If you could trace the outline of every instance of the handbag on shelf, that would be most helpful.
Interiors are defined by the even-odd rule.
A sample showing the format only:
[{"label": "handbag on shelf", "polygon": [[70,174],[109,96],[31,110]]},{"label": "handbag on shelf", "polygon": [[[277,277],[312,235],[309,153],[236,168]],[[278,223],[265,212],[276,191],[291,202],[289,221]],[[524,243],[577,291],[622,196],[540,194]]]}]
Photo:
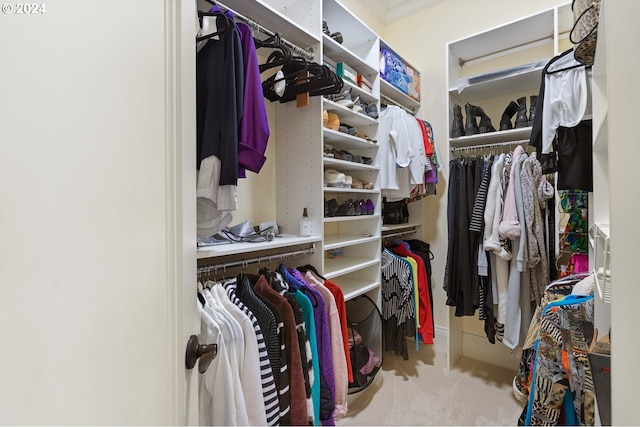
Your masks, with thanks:
[{"label": "handbag on shelf", "polygon": [[574,24],[569,35],[570,40],[574,45],[574,56],[577,61],[585,65],[593,65],[597,43],[597,30],[600,14],[601,0],[573,0],[572,7],[574,18]]}]

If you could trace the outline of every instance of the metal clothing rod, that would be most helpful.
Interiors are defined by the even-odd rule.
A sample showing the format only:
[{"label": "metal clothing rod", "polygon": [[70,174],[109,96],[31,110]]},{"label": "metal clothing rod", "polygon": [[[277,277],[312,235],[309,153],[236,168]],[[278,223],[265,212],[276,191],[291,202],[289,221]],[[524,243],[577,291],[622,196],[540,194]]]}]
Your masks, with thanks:
[{"label": "metal clothing rod", "polygon": [[[224,11],[228,11],[232,13],[234,17],[239,19],[243,21],[248,25],[254,28],[258,31],[266,35],[271,37],[276,35],[276,33],[270,30],[253,20],[218,2],[217,1],[217,6]],[[305,49],[281,37],[280,39],[282,43],[293,50],[293,51],[309,60],[313,59],[314,55],[312,50]]]},{"label": "metal clothing rod", "polygon": [[407,230],[391,233],[381,235],[383,239],[387,239],[391,238],[398,237],[410,234],[414,234],[417,230],[416,227],[412,227],[412,228]]},{"label": "metal clothing rod", "polygon": [[494,143],[479,145],[472,145],[457,147],[451,147],[450,150],[455,152],[456,151],[463,151],[467,150],[468,151],[479,150],[504,146],[516,146],[520,144],[529,143],[530,139],[524,139],[522,140],[499,142]]},{"label": "metal clothing rod", "polygon": [[380,93],[380,98],[383,100],[387,101],[387,103],[389,103],[399,107],[408,112],[409,114],[414,115],[416,114],[412,111],[412,110],[407,107],[402,105],[390,98],[385,95],[381,94]]},{"label": "metal clothing rod", "polygon": [[248,259],[235,261],[224,263],[202,266],[198,268],[198,273],[209,271],[215,271],[218,269],[223,269],[246,266],[250,264],[261,263],[268,263],[274,260],[284,260],[284,258],[293,257],[300,255],[310,255],[315,253],[315,243],[309,248],[295,251],[287,252],[261,257],[256,257]]}]

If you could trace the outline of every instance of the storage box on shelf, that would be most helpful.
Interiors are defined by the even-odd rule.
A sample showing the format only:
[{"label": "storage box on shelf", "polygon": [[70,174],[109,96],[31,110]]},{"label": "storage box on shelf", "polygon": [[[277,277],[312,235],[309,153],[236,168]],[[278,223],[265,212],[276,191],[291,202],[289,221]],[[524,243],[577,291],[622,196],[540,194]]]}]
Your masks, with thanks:
[{"label": "storage box on shelf", "polygon": [[419,103],[420,99],[421,84],[420,77],[420,72],[402,58],[391,48],[381,40],[380,45],[380,73],[381,79],[389,84],[411,99]]}]

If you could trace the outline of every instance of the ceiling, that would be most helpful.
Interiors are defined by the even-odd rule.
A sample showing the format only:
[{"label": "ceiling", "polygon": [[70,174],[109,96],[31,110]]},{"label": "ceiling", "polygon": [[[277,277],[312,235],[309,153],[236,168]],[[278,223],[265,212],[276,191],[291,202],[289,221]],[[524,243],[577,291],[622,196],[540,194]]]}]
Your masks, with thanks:
[{"label": "ceiling", "polygon": [[402,19],[428,7],[430,7],[444,0],[359,0],[362,5],[367,9],[372,12],[372,14],[384,24],[387,25]]}]

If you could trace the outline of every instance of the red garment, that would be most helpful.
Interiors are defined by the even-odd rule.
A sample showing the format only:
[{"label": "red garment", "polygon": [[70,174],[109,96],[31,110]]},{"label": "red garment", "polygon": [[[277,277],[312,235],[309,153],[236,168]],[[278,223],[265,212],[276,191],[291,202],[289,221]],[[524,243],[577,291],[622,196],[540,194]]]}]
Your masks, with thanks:
[{"label": "red garment", "polygon": [[434,329],[430,299],[428,289],[429,286],[424,261],[420,256],[413,253],[408,247],[407,243],[401,243],[395,246],[389,247],[394,253],[400,256],[413,258],[418,266],[418,288],[419,298],[418,317],[420,326],[418,330],[422,337],[424,344],[433,344]]},{"label": "red garment", "polygon": [[256,292],[276,306],[285,326],[285,352],[288,364],[289,376],[290,398],[290,417],[291,425],[308,425],[308,419],[305,384],[295,319],[293,311],[286,298],[270,287],[264,275],[261,275],[253,289]]},{"label": "red garment", "polygon": [[423,121],[417,118],[416,119],[417,121],[421,130],[423,138],[423,142],[425,150],[425,154],[428,156],[433,155],[433,148],[431,145],[426,129],[425,125]]},{"label": "red garment", "polygon": [[345,356],[347,364],[347,370],[349,382],[353,383],[354,381],[349,350],[346,317],[346,308],[343,291],[341,289],[338,285],[330,280],[325,280],[324,284],[327,289],[331,292],[335,299],[340,320],[341,327],[344,346]]}]

